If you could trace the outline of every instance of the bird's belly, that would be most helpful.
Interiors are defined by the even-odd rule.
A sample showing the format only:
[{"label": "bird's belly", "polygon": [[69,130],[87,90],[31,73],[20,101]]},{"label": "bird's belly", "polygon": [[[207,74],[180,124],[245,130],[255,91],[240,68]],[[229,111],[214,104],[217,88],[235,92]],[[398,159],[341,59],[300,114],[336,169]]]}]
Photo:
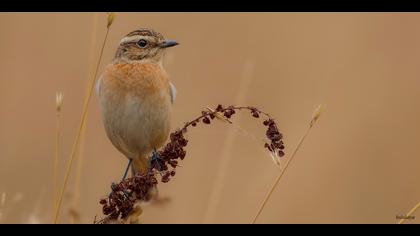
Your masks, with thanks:
[{"label": "bird's belly", "polygon": [[171,109],[171,105],[168,99],[163,99],[160,95],[149,96],[143,100],[134,96],[126,95],[119,98],[105,96],[101,98],[101,104],[104,124],[107,134],[114,146],[129,158],[135,158],[146,155],[155,149],[159,148],[165,143],[170,131]]}]

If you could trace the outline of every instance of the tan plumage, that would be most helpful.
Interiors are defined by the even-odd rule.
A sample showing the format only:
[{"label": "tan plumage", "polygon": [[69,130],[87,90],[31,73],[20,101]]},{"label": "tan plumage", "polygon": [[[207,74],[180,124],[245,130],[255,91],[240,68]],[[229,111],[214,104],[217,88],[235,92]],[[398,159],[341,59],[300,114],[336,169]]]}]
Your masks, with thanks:
[{"label": "tan plumage", "polygon": [[[132,170],[143,173],[147,170],[147,163],[152,151],[163,146],[169,135],[173,101],[175,96],[174,86],[169,81],[168,76],[162,65],[163,54],[166,47],[177,45],[172,41],[165,41],[161,35],[151,30],[143,29],[128,34],[121,42],[113,62],[107,66],[98,82],[97,90],[99,97],[104,126],[108,137],[114,146],[128,158],[133,159]],[[144,48],[135,46],[138,40],[147,40],[149,46]],[[168,42],[172,42],[169,46],[165,46]]]}]

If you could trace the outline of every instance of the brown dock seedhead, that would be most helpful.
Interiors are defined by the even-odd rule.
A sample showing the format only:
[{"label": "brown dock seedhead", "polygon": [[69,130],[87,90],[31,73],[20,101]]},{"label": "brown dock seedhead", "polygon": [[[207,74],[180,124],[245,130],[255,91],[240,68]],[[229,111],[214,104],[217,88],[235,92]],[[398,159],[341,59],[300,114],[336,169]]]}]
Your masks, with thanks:
[{"label": "brown dock seedhead", "polygon": [[270,115],[254,107],[245,107],[231,106],[225,107],[219,104],[214,110],[202,111],[201,116],[186,123],[182,128],[177,130],[170,134],[170,141],[158,152],[159,158],[151,159],[147,173],[142,175],[138,174],[130,178],[124,180],[117,184],[113,183],[111,186],[111,192],[108,197],[100,200],[105,218],[99,221],[93,222],[98,224],[108,223],[123,222],[128,219],[131,214],[134,214],[135,204],[139,202],[148,201],[151,199],[151,191],[159,183],[156,178],[156,174],[160,174],[160,181],[164,183],[168,182],[175,176],[179,161],[186,157],[186,152],[185,148],[189,142],[184,135],[190,127],[195,127],[201,122],[208,125],[216,118],[224,117],[228,121],[237,111],[248,110],[254,118],[259,119],[262,115],[266,118],[262,124],[267,127],[266,136],[269,141],[263,146],[280,157],[284,156],[284,144],[282,140],[283,136],[279,131],[277,125],[274,120]]}]

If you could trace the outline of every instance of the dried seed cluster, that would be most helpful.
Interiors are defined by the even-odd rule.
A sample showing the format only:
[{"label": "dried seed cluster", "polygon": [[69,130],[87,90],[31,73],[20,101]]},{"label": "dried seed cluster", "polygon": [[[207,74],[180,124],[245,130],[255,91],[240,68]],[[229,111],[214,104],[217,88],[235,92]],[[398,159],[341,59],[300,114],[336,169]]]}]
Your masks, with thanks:
[{"label": "dried seed cluster", "polygon": [[156,173],[161,173],[161,182],[166,183],[176,174],[175,170],[178,165],[179,160],[184,160],[186,153],[185,148],[189,141],[183,136],[187,132],[189,127],[195,127],[201,122],[205,124],[211,124],[213,119],[222,115],[228,120],[239,110],[248,110],[254,118],[258,118],[262,115],[267,116],[263,123],[267,127],[266,136],[271,142],[265,143],[265,147],[271,152],[278,154],[280,157],[284,155],[284,144],[282,140],[283,136],[279,131],[275,121],[266,113],[261,111],[254,107],[239,107],[233,106],[225,107],[218,105],[214,111],[202,111],[202,115],[185,124],[183,128],[175,131],[170,135],[170,141],[158,153],[158,158],[152,159],[147,173],[142,175],[138,174],[133,177],[125,179],[118,184],[111,184],[112,193],[106,198],[99,201],[103,208],[103,214],[107,216],[100,221],[94,223],[104,223],[116,221],[119,219],[125,219],[133,212],[134,204],[138,201],[148,201],[151,197],[151,190],[156,187],[158,182],[156,178]]},{"label": "dried seed cluster", "polygon": [[[152,160],[149,168],[153,169],[161,173],[162,175],[161,181],[165,183],[170,181],[170,177],[175,176],[175,169],[178,165],[178,159],[183,160],[186,155],[186,151],[183,149],[188,145],[188,140],[184,136],[184,132],[188,132],[186,128],[185,129],[174,131],[170,136],[170,141],[162,150],[158,152],[159,158]],[[173,168],[171,170],[169,166]]]},{"label": "dried seed cluster", "polygon": [[138,174],[132,178],[128,178],[122,181],[118,184],[113,183],[111,186],[112,190],[108,197],[100,200],[100,204],[102,205],[103,214],[107,216],[102,222],[107,222],[117,220],[121,217],[123,219],[130,215],[130,214],[134,208],[134,203],[137,201],[147,201],[151,199],[150,190],[156,186],[158,182],[153,172],[151,171],[143,175]]},{"label": "dried seed cluster", "polygon": [[282,135],[278,130],[276,123],[271,119],[270,119],[263,121],[263,125],[268,126],[266,133],[267,138],[272,142],[270,144],[266,143],[265,144],[265,148],[266,148],[272,152],[273,152],[277,153],[280,157],[284,156],[284,144],[282,140],[283,136]]}]

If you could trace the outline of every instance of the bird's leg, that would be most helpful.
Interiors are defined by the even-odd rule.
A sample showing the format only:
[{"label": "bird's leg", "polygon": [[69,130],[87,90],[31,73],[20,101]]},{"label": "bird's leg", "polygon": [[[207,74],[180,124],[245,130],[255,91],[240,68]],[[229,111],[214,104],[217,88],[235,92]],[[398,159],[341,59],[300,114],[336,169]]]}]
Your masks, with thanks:
[{"label": "bird's leg", "polygon": [[[128,172],[129,168],[130,169],[133,159],[130,158],[127,166],[121,181],[124,181],[126,179]],[[123,191],[124,196],[128,199],[129,199],[129,197],[126,191]],[[114,183],[111,187],[114,192],[115,190],[115,188]]]},{"label": "bird's leg", "polygon": [[123,176],[122,181],[126,179],[127,175],[132,163],[133,159],[130,158],[127,166]]}]

